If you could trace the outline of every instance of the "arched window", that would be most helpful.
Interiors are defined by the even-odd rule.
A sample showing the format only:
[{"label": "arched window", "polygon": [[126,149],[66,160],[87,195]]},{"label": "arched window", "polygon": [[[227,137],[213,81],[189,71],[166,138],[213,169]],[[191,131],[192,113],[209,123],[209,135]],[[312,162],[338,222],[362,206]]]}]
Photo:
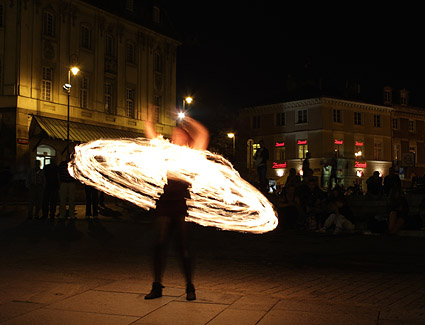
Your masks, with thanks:
[{"label": "arched window", "polygon": [[40,161],[41,163],[40,167],[42,170],[44,166],[50,164],[52,159],[56,157],[56,150],[52,147],[48,145],[41,145],[37,147],[37,150],[36,159]]}]

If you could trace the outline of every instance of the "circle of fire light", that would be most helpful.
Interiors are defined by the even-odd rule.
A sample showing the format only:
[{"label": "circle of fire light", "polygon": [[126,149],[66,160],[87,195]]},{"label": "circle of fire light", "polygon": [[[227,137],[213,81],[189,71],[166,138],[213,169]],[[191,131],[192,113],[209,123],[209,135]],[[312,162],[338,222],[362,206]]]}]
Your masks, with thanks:
[{"label": "circle of fire light", "polygon": [[187,200],[188,210],[188,215],[185,220],[205,226],[211,226],[226,230],[256,233],[263,233],[275,229],[278,223],[275,209],[261,192],[242,178],[229,161],[222,156],[206,150],[193,150],[188,147],[175,145],[160,137],[154,139],[139,138],[131,139],[100,139],[76,146],[73,159],[67,167],[71,175],[83,183],[92,186],[105,193],[130,202],[146,210],[156,208],[156,201],[161,195],[168,178],[178,179],[189,183],[190,194],[191,198]]}]

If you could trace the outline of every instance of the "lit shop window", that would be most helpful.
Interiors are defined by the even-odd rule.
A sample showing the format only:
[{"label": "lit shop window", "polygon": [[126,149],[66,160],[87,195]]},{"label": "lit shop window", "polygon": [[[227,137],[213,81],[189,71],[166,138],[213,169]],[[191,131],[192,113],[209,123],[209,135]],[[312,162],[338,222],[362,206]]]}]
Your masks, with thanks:
[{"label": "lit shop window", "polygon": [[302,159],[306,158],[306,154],[308,151],[308,147],[307,140],[299,140],[297,141],[298,151],[298,158],[302,158]]},{"label": "lit shop window", "polygon": [[341,157],[343,154],[343,140],[341,139],[334,139],[334,150],[337,154],[338,157]]},{"label": "lit shop window", "polygon": [[358,160],[362,160],[363,158],[363,154],[364,150],[363,145],[364,145],[363,141],[355,141],[355,147],[354,151],[355,159]]}]

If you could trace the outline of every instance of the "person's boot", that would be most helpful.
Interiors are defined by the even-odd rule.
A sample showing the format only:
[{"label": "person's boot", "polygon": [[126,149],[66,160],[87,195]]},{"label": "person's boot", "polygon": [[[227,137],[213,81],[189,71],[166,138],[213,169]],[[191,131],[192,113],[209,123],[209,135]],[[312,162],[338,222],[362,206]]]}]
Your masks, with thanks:
[{"label": "person's boot", "polygon": [[191,283],[189,283],[186,288],[186,295],[187,293],[186,299],[189,300],[195,300],[196,298],[195,289],[193,284]]},{"label": "person's boot", "polygon": [[157,298],[162,297],[162,288],[164,288],[161,283],[157,282],[153,282],[152,289],[150,293],[145,296],[145,299],[153,299]]}]

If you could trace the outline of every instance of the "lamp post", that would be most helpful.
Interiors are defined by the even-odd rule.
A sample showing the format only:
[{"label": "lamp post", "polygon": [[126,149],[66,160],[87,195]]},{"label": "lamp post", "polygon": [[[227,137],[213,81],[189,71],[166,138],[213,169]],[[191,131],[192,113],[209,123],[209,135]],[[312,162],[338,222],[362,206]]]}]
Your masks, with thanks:
[{"label": "lamp post", "polygon": [[232,139],[232,146],[233,158],[235,155],[235,134],[233,133],[227,133],[227,136]]},{"label": "lamp post", "polygon": [[68,71],[68,78],[67,83],[64,84],[63,88],[67,93],[67,158],[69,158],[69,144],[70,140],[69,138],[70,118],[70,91],[72,86],[71,85],[71,72],[75,77],[78,73],[80,68],[73,66],[75,67],[71,67]]},{"label": "lamp post", "polygon": [[189,96],[187,98],[186,96],[183,100],[183,112],[186,113],[186,102],[189,106],[193,100],[193,98]]}]

